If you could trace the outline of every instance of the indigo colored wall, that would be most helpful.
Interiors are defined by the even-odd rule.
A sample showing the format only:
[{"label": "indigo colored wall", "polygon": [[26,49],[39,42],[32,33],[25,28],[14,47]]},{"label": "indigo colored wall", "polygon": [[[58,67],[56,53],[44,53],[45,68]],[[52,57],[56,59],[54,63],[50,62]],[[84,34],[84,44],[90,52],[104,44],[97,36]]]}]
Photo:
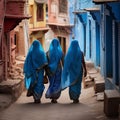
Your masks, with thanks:
[{"label": "indigo colored wall", "polygon": [[[69,11],[70,23],[73,24],[74,24],[74,26],[72,30],[72,34],[70,36],[70,40],[71,42],[73,35],[74,37],[74,38],[78,40],[82,51],[84,52],[86,60],[90,60],[93,61],[96,66],[99,65],[100,65],[100,55],[99,55],[100,53],[100,47],[97,46],[100,46],[100,42],[97,42],[96,41],[96,37],[100,37],[99,33],[97,34],[96,33],[97,30],[99,32],[99,30],[98,29],[96,30],[96,21],[90,13],[91,12],[80,13],[78,13],[84,9],[86,9],[92,7],[96,7],[94,3],[91,2],[93,1],[87,0],[78,0],[72,1],[74,0],[69,0]],[[74,11],[80,11],[76,14],[72,12],[76,12]],[[99,49],[99,50],[97,50],[98,47]],[[98,40],[100,41],[100,38]],[[98,53],[96,52],[98,51]],[[97,57],[98,55],[98,59]]]}]

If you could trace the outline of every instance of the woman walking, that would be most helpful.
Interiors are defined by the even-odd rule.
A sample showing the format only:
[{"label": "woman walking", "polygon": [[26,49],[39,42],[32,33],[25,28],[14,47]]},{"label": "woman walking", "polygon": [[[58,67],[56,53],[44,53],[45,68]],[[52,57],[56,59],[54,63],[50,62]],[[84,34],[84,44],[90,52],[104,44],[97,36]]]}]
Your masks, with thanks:
[{"label": "woman walking", "polygon": [[49,51],[47,53],[48,63],[48,67],[46,69],[46,74],[48,75],[49,81],[49,85],[48,89],[46,93],[46,98],[50,98],[52,103],[57,103],[57,99],[59,98],[61,93],[60,89],[61,83],[61,77],[62,69],[63,61],[62,63],[63,55],[62,49],[61,47],[58,39],[56,38],[54,38],[51,43],[49,49]]},{"label": "woman walking", "polygon": [[69,87],[69,95],[71,100],[73,100],[73,103],[78,103],[79,101],[79,97],[81,93],[81,87],[83,72],[83,68],[84,70],[84,76],[88,75],[87,74],[86,66],[85,63],[83,53],[80,49],[79,45],[77,40],[73,40],[71,43],[67,53],[65,57],[64,66],[62,74],[62,80],[61,84],[62,90],[63,90],[68,87]]},{"label": "woman walking", "polygon": [[44,69],[47,64],[47,58],[45,53],[40,42],[38,40],[34,40],[30,48],[25,61],[24,66],[24,70],[25,78],[24,80],[25,84],[25,88],[26,87],[28,91],[27,92],[27,96],[30,97],[28,96],[33,96],[34,100],[35,103],[39,103],[41,102],[40,100],[42,96],[44,89],[45,88],[43,83]]}]

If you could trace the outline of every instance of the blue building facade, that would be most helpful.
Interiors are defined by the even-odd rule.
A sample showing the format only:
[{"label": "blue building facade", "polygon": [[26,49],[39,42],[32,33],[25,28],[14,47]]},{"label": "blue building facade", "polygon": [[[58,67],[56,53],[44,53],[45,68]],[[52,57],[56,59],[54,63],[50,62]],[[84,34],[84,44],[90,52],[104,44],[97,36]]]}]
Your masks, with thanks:
[{"label": "blue building facade", "polygon": [[[99,20],[100,14],[100,10],[99,5],[95,5],[91,0],[74,0],[76,1],[69,0],[70,5],[69,10],[70,23],[73,24],[74,24],[74,26],[72,30],[72,33],[70,37],[70,40],[72,40],[73,35],[74,37],[74,38],[78,40],[80,45],[81,49],[84,53],[86,60],[90,60],[93,61],[96,66],[100,66],[100,26],[100,18]],[[94,9],[93,10],[91,9],[92,7]],[[95,8],[96,8],[95,11],[94,8]]]},{"label": "blue building facade", "polygon": [[101,42],[103,43],[102,48],[103,50],[101,51],[103,55],[103,74],[105,78],[106,85],[106,89],[118,89],[116,90],[120,91],[120,11],[119,13],[120,7],[120,2],[107,2],[105,5],[104,2],[101,5]]},{"label": "blue building facade", "polygon": [[120,2],[107,2],[104,0],[100,0],[103,2],[98,3],[97,0],[69,0],[69,11],[70,23],[75,25],[72,29],[72,33],[70,36],[70,41],[74,38],[78,40],[82,51],[84,52],[85,58],[86,60],[90,60],[94,63],[95,67],[100,67],[100,70],[101,74],[105,79],[105,85],[106,89],[116,89],[120,92],[120,11],[119,13],[120,7]]}]

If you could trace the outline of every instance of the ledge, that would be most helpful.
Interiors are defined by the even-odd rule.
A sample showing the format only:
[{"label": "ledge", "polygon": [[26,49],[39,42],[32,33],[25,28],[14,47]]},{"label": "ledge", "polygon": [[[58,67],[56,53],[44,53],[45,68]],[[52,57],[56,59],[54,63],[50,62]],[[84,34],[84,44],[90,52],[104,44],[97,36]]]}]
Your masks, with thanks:
[{"label": "ledge", "polygon": [[48,23],[46,24],[55,26],[66,27],[73,27],[75,25],[71,24],[66,24],[54,23]]},{"label": "ledge", "polygon": [[83,10],[91,12],[94,11],[92,12],[100,11],[100,8],[87,8]]},{"label": "ledge", "polygon": [[27,19],[31,18],[31,16],[25,15],[15,15],[7,14],[6,13],[5,18],[7,18],[14,19],[12,18],[21,19]]},{"label": "ledge", "polygon": [[93,0],[94,3],[100,4],[110,2],[119,2],[120,0]]}]

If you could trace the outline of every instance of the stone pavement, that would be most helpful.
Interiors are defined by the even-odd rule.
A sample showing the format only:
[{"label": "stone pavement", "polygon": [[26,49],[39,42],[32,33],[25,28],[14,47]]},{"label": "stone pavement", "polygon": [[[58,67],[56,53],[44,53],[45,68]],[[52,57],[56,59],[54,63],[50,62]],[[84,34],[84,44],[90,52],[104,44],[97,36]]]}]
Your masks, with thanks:
[{"label": "stone pavement", "polygon": [[[101,82],[94,82],[101,80],[101,78],[98,70],[94,69],[94,66],[90,63],[88,61],[87,66],[88,74],[86,78],[83,81],[82,87],[83,86],[81,95],[79,101],[80,99],[80,103],[78,104],[73,104],[72,102],[69,98],[68,91],[68,89],[64,90],[61,95],[62,96],[58,99],[58,103],[56,104],[52,104],[49,99],[45,99],[45,95],[46,89],[45,90],[43,96],[41,100],[42,103],[40,104],[34,104],[33,102],[33,98],[31,97],[26,97],[26,92],[25,90],[19,98],[18,98],[16,102],[14,101],[13,100],[13,96],[12,96],[9,94],[0,94],[0,120],[120,120],[120,114],[118,118],[107,118],[103,111],[103,105],[104,101],[103,97],[103,93],[95,93],[99,91],[101,91],[100,92],[104,90],[100,87],[104,88],[103,86],[103,82],[101,85]],[[16,87],[15,94],[15,95],[19,96],[21,92],[20,93],[22,87]],[[46,88],[48,87],[48,83],[45,87]]]},{"label": "stone pavement", "polygon": [[[62,93],[60,98],[59,99],[57,104],[52,104],[49,99],[45,99],[45,91],[41,100],[42,103],[40,104],[34,104],[33,102],[33,98],[31,97],[26,97],[26,91],[24,91],[17,101],[11,105],[6,109],[2,110],[0,113],[0,120],[119,120],[120,117],[119,115],[119,118],[107,118],[104,113],[103,110],[103,101],[97,101],[93,86],[89,87],[88,86],[85,90],[83,87],[82,92],[80,98],[80,103],[78,104],[73,104],[71,100],[69,99],[68,90],[69,89],[64,90]],[[49,85],[45,85],[47,89],[48,86]]]},{"label": "stone pavement", "polygon": [[0,94],[0,111],[8,107],[12,104],[12,96],[8,94]]}]

